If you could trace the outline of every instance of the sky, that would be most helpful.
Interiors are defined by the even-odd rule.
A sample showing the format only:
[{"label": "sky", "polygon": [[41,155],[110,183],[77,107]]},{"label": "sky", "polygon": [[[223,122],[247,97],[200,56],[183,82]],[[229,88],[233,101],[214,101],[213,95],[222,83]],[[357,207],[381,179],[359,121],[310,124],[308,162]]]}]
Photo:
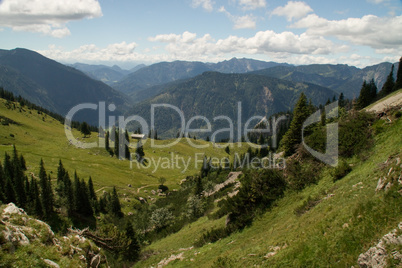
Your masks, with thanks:
[{"label": "sky", "polygon": [[296,1],[274,0],[90,0],[0,0],[0,49],[25,48],[36,51],[45,56],[63,63],[116,64],[127,69],[141,63],[149,64],[164,61],[182,60],[187,61],[217,62],[234,58],[249,58],[266,61],[285,62],[298,65],[315,63],[346,64],[359,67],[364,67],[386,61],[397,62],[402,55],[402,0],[344,0],[332,1],[316,0]]}]

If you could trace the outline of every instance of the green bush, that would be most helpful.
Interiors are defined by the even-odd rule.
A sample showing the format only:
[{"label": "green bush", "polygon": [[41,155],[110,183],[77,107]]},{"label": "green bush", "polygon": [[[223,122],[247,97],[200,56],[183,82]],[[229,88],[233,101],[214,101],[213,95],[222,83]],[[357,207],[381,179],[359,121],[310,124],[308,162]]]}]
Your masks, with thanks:
[{"label": "green bush", "polygon": [[371,126],[375,119],[373,115],[363,111],[359,112],[353,111],[346,117],[339,121],[339,155],[343,157],[349,157],[360,154],[364,150],[370,148],[373,143]]},{"label": "green bush", "polygon": [[345,160],[341,160],[338,164],[338,166],[333,169],[332,172],[332,177],[334,182],[341,179],[349,173],[352,169],[349,165]]}]

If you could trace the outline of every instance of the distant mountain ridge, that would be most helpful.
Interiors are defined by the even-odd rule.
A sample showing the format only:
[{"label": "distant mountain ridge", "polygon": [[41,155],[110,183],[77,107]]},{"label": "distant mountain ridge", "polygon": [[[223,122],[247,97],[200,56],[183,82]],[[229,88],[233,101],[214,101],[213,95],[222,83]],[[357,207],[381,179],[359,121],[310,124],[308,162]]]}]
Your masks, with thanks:
[{"label": "distant mountain ridge", "polygon": [[[209,120],[212,126],[212,132],[219,128],[227,128],[229,123],[224,120],[212,120],[217,116],[226,116],[232,120],[235,128],[237,127],[238,107],[238,102],[241,102],[241,111],[242,123],[256,115],[268,117],[272,114],[289,110],[293,107],[302,92],[317,105],[322,104],[337,94],[330,89],[316,85],[303,82],[295,82],[254,74],[225,74],[217,72],[205,72],[200,75],[177,84],[173,83],[154,97],[137,104],[129,111],[129,115],[139,115],[150,123],[151,104],[169,104],[178,108],[183,113],[186,121],[195,116],[203,116]],[[180,126],[180,118],[176,111],[169,109],[161,108],[155,110],[155,127],[161,136],[170,137],[175,137]],[[197,120],[192,123],[191,128],[206,128],[205,121]],[[254,124],[259,123],[255,120]]]},{"label": "distant mountain ridge", "polygon": [[[66,66],[32,51],[25,49],[18,48],[11,50],[0,50],[0,85],[6,89],[52,111],[65,116],[68,111],[78,104],[85,103],[97,103],[102,101],[114,103],[120,113],[126,110],[130,106],[130,101],[128,97],[103,83],[93,79],[81,72],[71,67]],[[97,112],[87,110],[84,112],[80,112],[74,120],[84,120],[95,124],[98,120]]]},{"label": "distant mountain ridge", "polygon": [[[366,67],[362,69],[352,66],[344,65],[318,64],[295,66],[278,66],[253,72],[256,74],[279,78],[296,82],[307,82],[312,83],[332,89],[338,93],[344,93],[345,97],[352,99],[359,96],[361,87],[364,80],[368,81],[374,79],[379,92],[391,70],[392,63],[385,62],[375,65]],[[395,62],[394,66],[396,71],[400,63],[396,63]],[[396,76],[396,72],[394,72],[395,78]]]},{"label": "distant mountain ridge", "polygon": [[76,63],[72,64],[67,65],[83,72],[92,78],[103,82],[106,84],[111,85],[119,81],[124,77],[129,74],[138,70],[146,66],[146,65],[142,64],[138,65],[133,68],[129,70],[125,70],[116,65],[112,66],[112,67],[104,65],[95,65],[80,63]]},{"label": "distant mountain ridge", "polygon": [[231,60],[215,63],[191,62],[184,61],[164,62],[156,63],[142,68],[135,72],[128,75],[123,79],[112,86],[116,89],[127,94],[132,94],[137,91],[143,90],[151,87],[168,83],[178,80],[190,78],[201,74],[207,71],[215,71],[225,73],[244,73],[280,65],[284,65],[287,66],[289,64],[284,64],[272,62],[267,62],[250,59],[242,59],[232,58]]}]

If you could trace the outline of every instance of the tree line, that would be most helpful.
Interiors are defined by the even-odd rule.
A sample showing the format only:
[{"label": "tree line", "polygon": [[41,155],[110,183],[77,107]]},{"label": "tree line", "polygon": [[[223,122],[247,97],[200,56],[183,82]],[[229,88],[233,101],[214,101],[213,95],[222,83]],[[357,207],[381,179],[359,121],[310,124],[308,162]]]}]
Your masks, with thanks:
[{"label": "tree line", "polygon": [[14,145],[12,156],[5,152],[3,164],[0,161],[0,202],[5,203],[13,202],[28,212],[27,213],[35,215],[43,219],[50,219],[55,213],[55,208],[62,211],[66,211],[67,216],[71,218],[78,217],[93,217],[94,214],[107,213],[120,218],[122,215],[120,203],[115,186],[111,193],[105,192],[103,196],[98,199],[94,190],[93,182],[91,177],[86,181],[78,177],[76,170],[72,181],[61,160],[59,160],[55,190],[53,190],[52,181],[52,177],[46,171],[44,163],[42,159],[40,160],[38,178],[31,173],[30,178],[24,173],[27,169],[23,155],[19,153]]}]

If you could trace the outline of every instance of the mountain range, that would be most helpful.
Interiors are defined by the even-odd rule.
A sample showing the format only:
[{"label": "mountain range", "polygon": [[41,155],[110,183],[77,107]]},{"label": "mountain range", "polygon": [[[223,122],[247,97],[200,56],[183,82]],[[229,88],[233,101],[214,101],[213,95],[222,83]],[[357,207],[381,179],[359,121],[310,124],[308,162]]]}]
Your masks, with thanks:
[{"label": "mountain range", "polygon": [[[115,104],[117,108],[117,113],[122,113],[127,110],[131,102],[128,97],[100,81],[91,78],[80,71],[47,58],[35,52],[25,49],[18,48],[11,50],[0,50],[0,86],[16,95],[20,95],[25,98],[54,112],[64,115],[73,107],[82,103],[93,103],[97,104],[101,101]],[[85,120],[94,124],[98,122],[97,117],[97,112],[85,110],[87,111],[77,113],[75,120]]]},{"label": "mountain range", "polygon": [[[233,59],[216,63],[191,62],[181,61],[155,63],[148,66],[140,65],[130,70],[124,70],[117,66],[93,65],[78,63],[68,66],[62,64],[27,49],[18,48],[11,50],[0,50],[0,86],[37,104],[54,112],[64,115],[74,106],[81,103],[97,103],[101,101],[115,104],[117,108],[116,114],[137,114],[149,119],[149,108],[151,103],[165,103],[177,106],[189,117],[200,114],[211,120],[218,115],[234,116],[237,103],[241,100],[244,118],[256,115],[268,116],[275,113],[291,109],[302,91],[316,104],[322,104],[343,92],[347,98],[354,98],[358,96],[363,81],[373,79],[380,91],[391,69],[391,63],[382,63],[361,69],[354,66],[322,64],[295,66],[284,63],[267,62],[249,59]],[[175,120],[162,113],[156,120],[157,128],[168,136],[175,133],[178,125]],[[96,124],[98,115],[94,110],[77,113],[76,120],[85,121]],[[217,121],[215,127],[220,126]],[[398,68],[397,62],[394,69]]]},{"label": "mountain range", "polygon": [[[296,66],[278,66],[253,72],[257,74],[283,79],[296,82],[309,82],[332,89],[339,94],[344,92],[345,98],[358,98],[363,81],[367,81],[374,79],[379,92],[385,82],[391,69],[391,63],[385,62],[376,65],[370,66],[360,69],[352,66],[344,65],[319,64]],[[394,63],[395,70],[398,69],[399,63]],[[396,78],[396,71],[394,73],[394,78]]]},{"label": "mountain range", "polygon": [[207,71],[215,71],[225,73],[245,73],[281,65],[288,66],[288,64],[283,64],[272,62],[267,62],[249,59],[240,59],[234,58],[230,60],[217,63],[189,62],[184,61],[164,62],[158,63],[142,68],[137,71],[130,74],[125,77],[120,81],[112,85],[116,89],[129,95],[142,90],[155,86],[164,84],[178,80],[190,78],[201,74]]},{"label": "mountain range", "polygon": [[[151,122],[151,104],[169,104],[178,108],[183,115],[186,123],[195,116],[204,116],[211,124],[211,132],[204,135],[210,135],[218,129],[227,128],[231,125],[226,119],[216,119],[217,115],[229,118],[233,124],[233,128],[237,129],[239,120],[243,124],[253,116],[269,116],[276,113],[291,110],[302,92],[316,105],[322,104],[338,94],[332,90],[318,85],[302,82],[295,82],[254,74],[225,74],[217,72],[205,72],[200,75],[177,84],[173,84],[154,97],[133,106],[129,113],[131,115],[138,115],[144,118],[147,122]],[[155,129],[164,136],[174,137],[181,126],[180,115],[171,108],[157,108],[154,115]],[[194,120],[189,128],[207,129],[207,124],[205,120]],[[253,121],[254,125],[259,121]]]}]

